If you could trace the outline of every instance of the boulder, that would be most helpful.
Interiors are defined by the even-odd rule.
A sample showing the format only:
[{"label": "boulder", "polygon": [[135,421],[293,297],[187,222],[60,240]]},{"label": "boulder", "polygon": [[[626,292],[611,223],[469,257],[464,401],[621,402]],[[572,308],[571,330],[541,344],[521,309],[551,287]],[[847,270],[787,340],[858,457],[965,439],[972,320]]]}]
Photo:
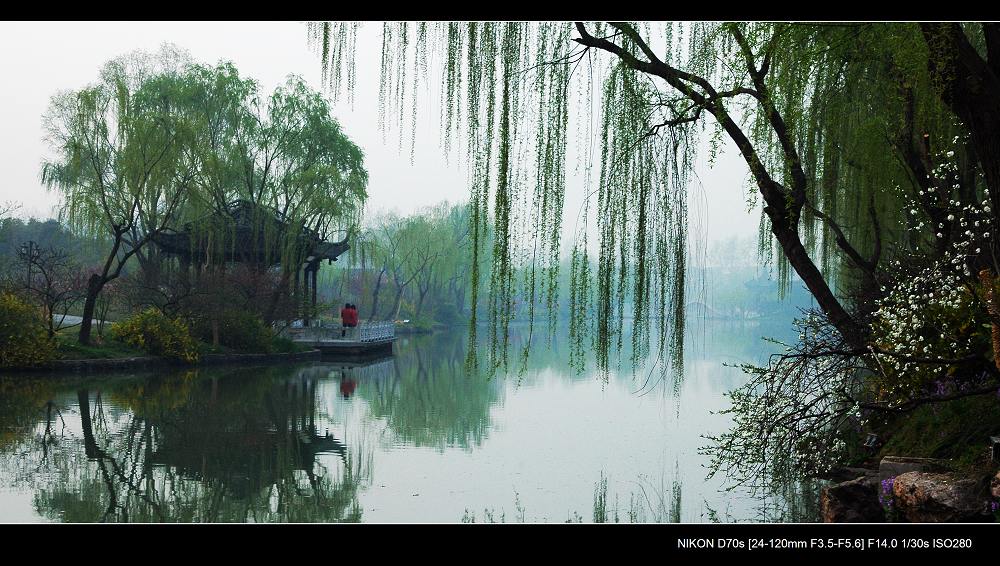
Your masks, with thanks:
[{"label": "boulder", "polygon": [[840,467],[833,468],[818,477],[836,483],[846,482],[864,476],[877,477],[879,473],[878,470],[855,467]]},{"label": "boulder", "polygon": [[908,472],[943,472],[947,471],[947,461],[938,459],[896,456],[884,456],[879,464],[879,473],[880,479],[885,479],[895,477]]},{"label": "boulder", "polygon": [[943,473],[914,472],[902,473],[894,479],[893,490],[898,518],[909,522],[976,522],[992,520],[986,512],[988,504],[980,488],[982,484],[973,479],[960,478],[952,474]]},{"label": "boulder", "polygon": [[855,479],[823,488],[821,492],[820,502],[822,521],[828,523],[885,522],[885,513],[878,499],[878,482],[870,474]]}]

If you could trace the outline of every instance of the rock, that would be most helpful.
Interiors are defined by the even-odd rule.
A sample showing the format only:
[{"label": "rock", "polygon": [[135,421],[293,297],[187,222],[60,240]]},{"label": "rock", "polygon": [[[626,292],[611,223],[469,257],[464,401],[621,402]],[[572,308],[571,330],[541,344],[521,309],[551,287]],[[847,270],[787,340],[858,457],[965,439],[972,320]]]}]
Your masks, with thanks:
[{"label": "rock", "polygon": [[938,459],[894,456],[884,456],[879,465],[879,475],[880,479],[885,479],[894,477],[909,472],[945,472],[947,469],[947,461]]},{"label": "rock", "polygon": [[863,476],[868,477],[875,477],[879,474],[878,470],[852,467],[836,467],[819,477],[826,480],[837,483],[846,482]]},{"label": "rock", "polygon": [[991,479],[991,493],[994,498],[1000,499],[1000,471]]},{"label": "rock", "polygon": [[965,479],[946,473],[907,472],[895,477],[893,488],[896,509],[900,519],[910,522],[975,522],[991,520],[990,516],[986,514],[987,502],[981,494],[980,488],[982,484],[973,479]]},{"label": "rock", "polygon": [[820,500],[821,514],[823,522],[830,523],[875,522],[884,522],[886,517],[878,499],[878,482],[873,480],[873,476],[869,475],[827,487],[822,490]]}]

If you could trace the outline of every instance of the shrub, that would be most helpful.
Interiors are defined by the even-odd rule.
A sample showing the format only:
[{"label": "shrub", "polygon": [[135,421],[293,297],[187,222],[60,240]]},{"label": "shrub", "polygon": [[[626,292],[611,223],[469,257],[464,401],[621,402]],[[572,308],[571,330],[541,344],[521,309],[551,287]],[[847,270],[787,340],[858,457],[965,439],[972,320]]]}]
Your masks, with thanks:
[{"label": "shrub", "polygon": [[[220,345],[246,352],[269,353],[273,352],[273,331],[264,324],[262,320],[250,312],[244,311],[227,310],[219,319],[219,341]],[[201,340],[212,343],[211,320],[206,318],[199,318],[194,327],[194,332]]]},{"label": "shrub", "polygon": [[411,324],[414,331],[421,332],[429,332],[433,330],[434,321],[430,319],[422,317],[422,318],[411,321]]},{"label": "shrub", "polygon": [[296,344],[290,339],[285,337],[277,336],[272,339],[273,351],[277,353],[291,353],[297,351]]},{"label": "shrub", "polygon": [[114,338],[149,354],[175,359],[190,363],[198,362],[199,356],[196,342],[191,336],[187,326],[180,320],[167,317],[156,309],[148,309],[125,320],[112,324],[111,331]]},{"label": "shrub", "polygon": [[878,500],[884,511],[888,522],[897,522],[897,510],[895,504],[895,497],[893,489],[895,476],[892,476],[880,482],[880,490],[878,494]]},{"label": "shrub", "polygon": [[[991,241],[989,234],[992,224],[988,201],[984,200],[980,208],[972,203],[947,219],[963,234],[956,234],[940,258],[928,263],[920,256],[911,255],[887,265],[886,273],[892,281],[879,289],[883,295],[876,302],[872,331],[875,346],[885,354],[878,355],[876,371],[879,377],[873,382],[880,401],[901,403],[913,398],[934,396],[943,397],[977,388],[992,378],[995,358],[992,341],[993,326],[988,305],[990,296],[996,296],[1000,291],[994,274],[987,270],[978,274],[971,271],[972,258],[980,256]],[[926,363],[928,359],[937,359],[942,363]]]},{"label": "shrub", "polygon": [[45,325],[36,307],[9,292],[1,292],[0,297],[0,367],[26,367],[42,365],[52,360],[55,356],[55,345],[48,337]]}]

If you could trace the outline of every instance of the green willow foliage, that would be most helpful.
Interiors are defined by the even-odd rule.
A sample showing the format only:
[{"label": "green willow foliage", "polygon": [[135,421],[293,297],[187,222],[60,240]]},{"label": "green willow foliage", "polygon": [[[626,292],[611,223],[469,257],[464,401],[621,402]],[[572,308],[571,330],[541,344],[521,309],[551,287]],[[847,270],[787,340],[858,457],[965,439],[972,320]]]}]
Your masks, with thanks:
[{"label": "green willow foliage", "polygon": [[[443,136],[446,152],[457,142],[470,160],[474,254],[492,253],[488,304],[493,366],[505,365],[511,300],[520,284],[523,295],[554,302],[566,185],[565,169],[573,127],[588,182],[593,164],[598,172],[572,246],[570,304],[573,359],[578,364],[590,336],[600,369],[608,369],[610,350],[622,351],[623,340],[631,335],[633,359],[650,354],[651,323],[659,325],[655,352],[679,369],[682,356],[687,252],[687,188],[699,142],[704,133],[713,159],[726,132],[718,123],[706,124],[704,116],[731,117],[747,136],[767,175],[785,187],[804,187],[804,207],[786,220],[799,229],[806,250],[839,296],[875,286],[875,269],[862,270],[842,252],[844,242],[877,265],[884,241],[932,251],[934,231],[910,234],[903,205],[922,185],[909,158],[926,138],[936,151],[950,149],[961,132],[927,72],[928,49],[918,26],[909,24],[675,23],[616,25],[588,23],[585,28],[595,41],[606,39],[622,52],[582,48],[572,23],[451,23],[394,23],[384,24],[380,89],[381,127],[402,127],[409,108],[410,132],[414,131],[417,90],[432,77],[430,61],[440,61]],[[309,23],[308,34],[323,56],[324,75],[334,92],[352,89],[357,24]],[[783,291],[791,283],[790,263],[776,248],[769,217],[761,215],[759,250],[763,259],[776,262]],[[646,47],[678,72],[677,86],[624,64],[627,56],[647,61]],[[495,231],[492,250],[482,250],[481,237],[489,221]],[[855,295],[849,308],[864,312],[869,306]],[[588,242],[588,223],[595,223],[596,242]],[[586,157],[594,147],[600,153],[596,165]],[[764,85],[753,84],[754,70],[761,71]],[[968,160],[968,151],[955,147],[961,159]],[[522,269],[527,275],[519,282],[512,275]],[[591,126],[595,104],[599,127]],[[775,112],[784,126],[770,120]]]},{"label": "green willow foliage", "polygon": [[[290,256],[297,252],[296,239],[302,229],[313,231],[322,237],[357,224],[366,194],[367,175],[361,150],[344,135],[331,115],[329,106],[319,93],[313,92],[297,77],[291,77],[268,97],[262,96],[255,81],[241,78],[231,63],[223,63],[215,67],[189,65],[181,79],[184,89],[179,95],[185,114],[193,123],[192,155],[196,163],[196,190],[191,193],[183,210],[182,220],[192,220],[201,240],[200,245],[209,246],[218,227],[199,221],[214,214],[226,214],[228,205],[235,201],[250,203],[251,224],[269,244],[265,254],[284,263],[296,266],[303,258]],[[224,238],[225,244],[234,247],[241,245],[235,238]],[[271,221],[271,215],[285,221],[288,228]]]},{"label": "green willow foliage", "polygon": [[98,82],[75,92],[64,92],[54,96],[44,120],[49,141],[57,153],[57,158],[43,165],[42,182],[63,192],[64,218],[72,228],[83,236],[102,237],[109,232],[135,225],[151,228],[161,223],[164,212],[174,210],[190,179],[191,162],[183,152],[182,140],[190,136],[191,124],[181,119],[171,99],[177,85],[172,79],[186,61],[186,55],[165,47],[159,54],[138,53],[110,61],[102,70]]},{"label": "green willow foliage", "polygon": [[[567,160],[572,104],[593,104],[586,95],[596,80],[587,73],[573,72],[581,63],[571,41],[573,26],[567,23],[480,23],[385,24],[379,101],[381,127],[402,127],[408,117],[415,124],[415,92],[430,79],[428,58],[441,57],[443,68],[441,85],[443,138],[446,152],[456,144],[471,160],[472,300],[475,305],[481,284],[480,254],[491,254],[488,302],[491,368],[507,367],[512,298],[519,293],[528,298],[533,321],[535,303],[546,305],[548,313],[556,313]],[[626,302],[636,304],[630,330],[637,355],[647,352],[651,320],[659,324],[659,351],[667,350],[671,361],[679,365],[682,349],[687,175],[694,157],[684,130],[665,137],[648,136],[651,86],[636,75],[612,64],[603,83],[599,186],[584,215],[572,253],[571,330],[575,363],[583,362],[584,338],[593,334],[600,368],[608,369],[611,345],[621,346],[625,336]],[[356,24],[325,23],[309,25],[309,35],[323,55],[324,75],[337,93],[352,86]],[[598,251],[596,274],[586,235],[590,217],[597,217]],[[577,123],[578,138],[589,136],[587,123]],[[483,249],[487,233],[494,244],[491,250]],[[556,328],[550,317],[549,336]],[[476,334],[475,319],[469,332]]]},{"label": "green willow foliage", "polygon": [[[878,237],[912,251],[935,249],[934,231],[915,232],[908,230],[915,223],[904,212],[922,184],[907,157],[918,149],[921,135],[927,135],[930,152],[954,149],[967,164],[970,158],[964,145],[952,142],[964,132],[932,83],[927,71],[928,50],[917,26],[898,24],[799,25],[791,24],[742,24],[743,30],[752,44],[775,43],[770,72],[771,95],[794,137],[809,183],[803,225],[805,246],[817,256],[826,277],[847,281],[849,262],[835,263],[837,245],[829,226],[817,212],[837,220],[855,248],[865,251],[874,250]],[[755,114],[752,129],[757,146],[767,149],[765,163],[772,169],[785,169],[784,157],[763,114]],[[780,255],[776,260],[786,286],[789,274],[787,259]],[[963,190],[976,192],[977,180],[972,178],[963,183]],[[963,203],[972,200],[971,194],[960,194]]]},{"label": "green willow foliage", "polygon": [[228,61],[212,67],[192,62],[187,55],[167,46],[156,54],[137,52],[107,63],[98,82],[78,91],[55,96],[46,119],[50,139],[59,157],[44,165],[43,180],[64,195],[64,219],[77,231],[102,238],[122,228],[131,228],[125,249],[138,249],[156,232],[182,229],[190,221],[197,235],[191,245],[205,248],[247,245],[221,230],[233,230],[232,222],[221,227],[206,219],[229,214],[233,202],[249,203],[255,235],[264,242],[268,256],[290,269],[303,259],[292,255],[301,251],[295,243],[304,229],[324,238],[357,226],[365,199],[368,176],[362,151],[343,133],[324,97],[293,75],[267,97],[255,80],[243,78]]}]

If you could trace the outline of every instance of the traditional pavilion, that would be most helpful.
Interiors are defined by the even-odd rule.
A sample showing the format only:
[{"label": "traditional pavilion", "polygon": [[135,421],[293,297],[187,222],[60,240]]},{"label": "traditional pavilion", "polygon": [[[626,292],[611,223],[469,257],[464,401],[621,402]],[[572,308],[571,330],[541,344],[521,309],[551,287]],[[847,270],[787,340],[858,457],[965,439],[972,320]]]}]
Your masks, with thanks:
[{"label": "traditional pavilion", "polygon": [[[153,240],[164,253],[179,258],[182,273],[188,273],[193,264],[198,273],[203,265],[222,265],[235,262],[271,267],[281,264],[283,245],[288,242],[287,233],[291,229],[289,220],[276,210],[243,200],[238,200],[229,204],[224,211],[213,213],[184,224],[182,230],[171,230],[157,235]],[[309,298],[311,306],[308,312],[315,312],[317,297],[317,274],[321,261],[333,262],[350,248],[347,237],[337,242],[326,241],[316,231],[303,227],[292,241],[294,249],[283,256],[299,263],[294,273],[295,293],[298,294],[300,275],[304,275],[304,296]]]}]

